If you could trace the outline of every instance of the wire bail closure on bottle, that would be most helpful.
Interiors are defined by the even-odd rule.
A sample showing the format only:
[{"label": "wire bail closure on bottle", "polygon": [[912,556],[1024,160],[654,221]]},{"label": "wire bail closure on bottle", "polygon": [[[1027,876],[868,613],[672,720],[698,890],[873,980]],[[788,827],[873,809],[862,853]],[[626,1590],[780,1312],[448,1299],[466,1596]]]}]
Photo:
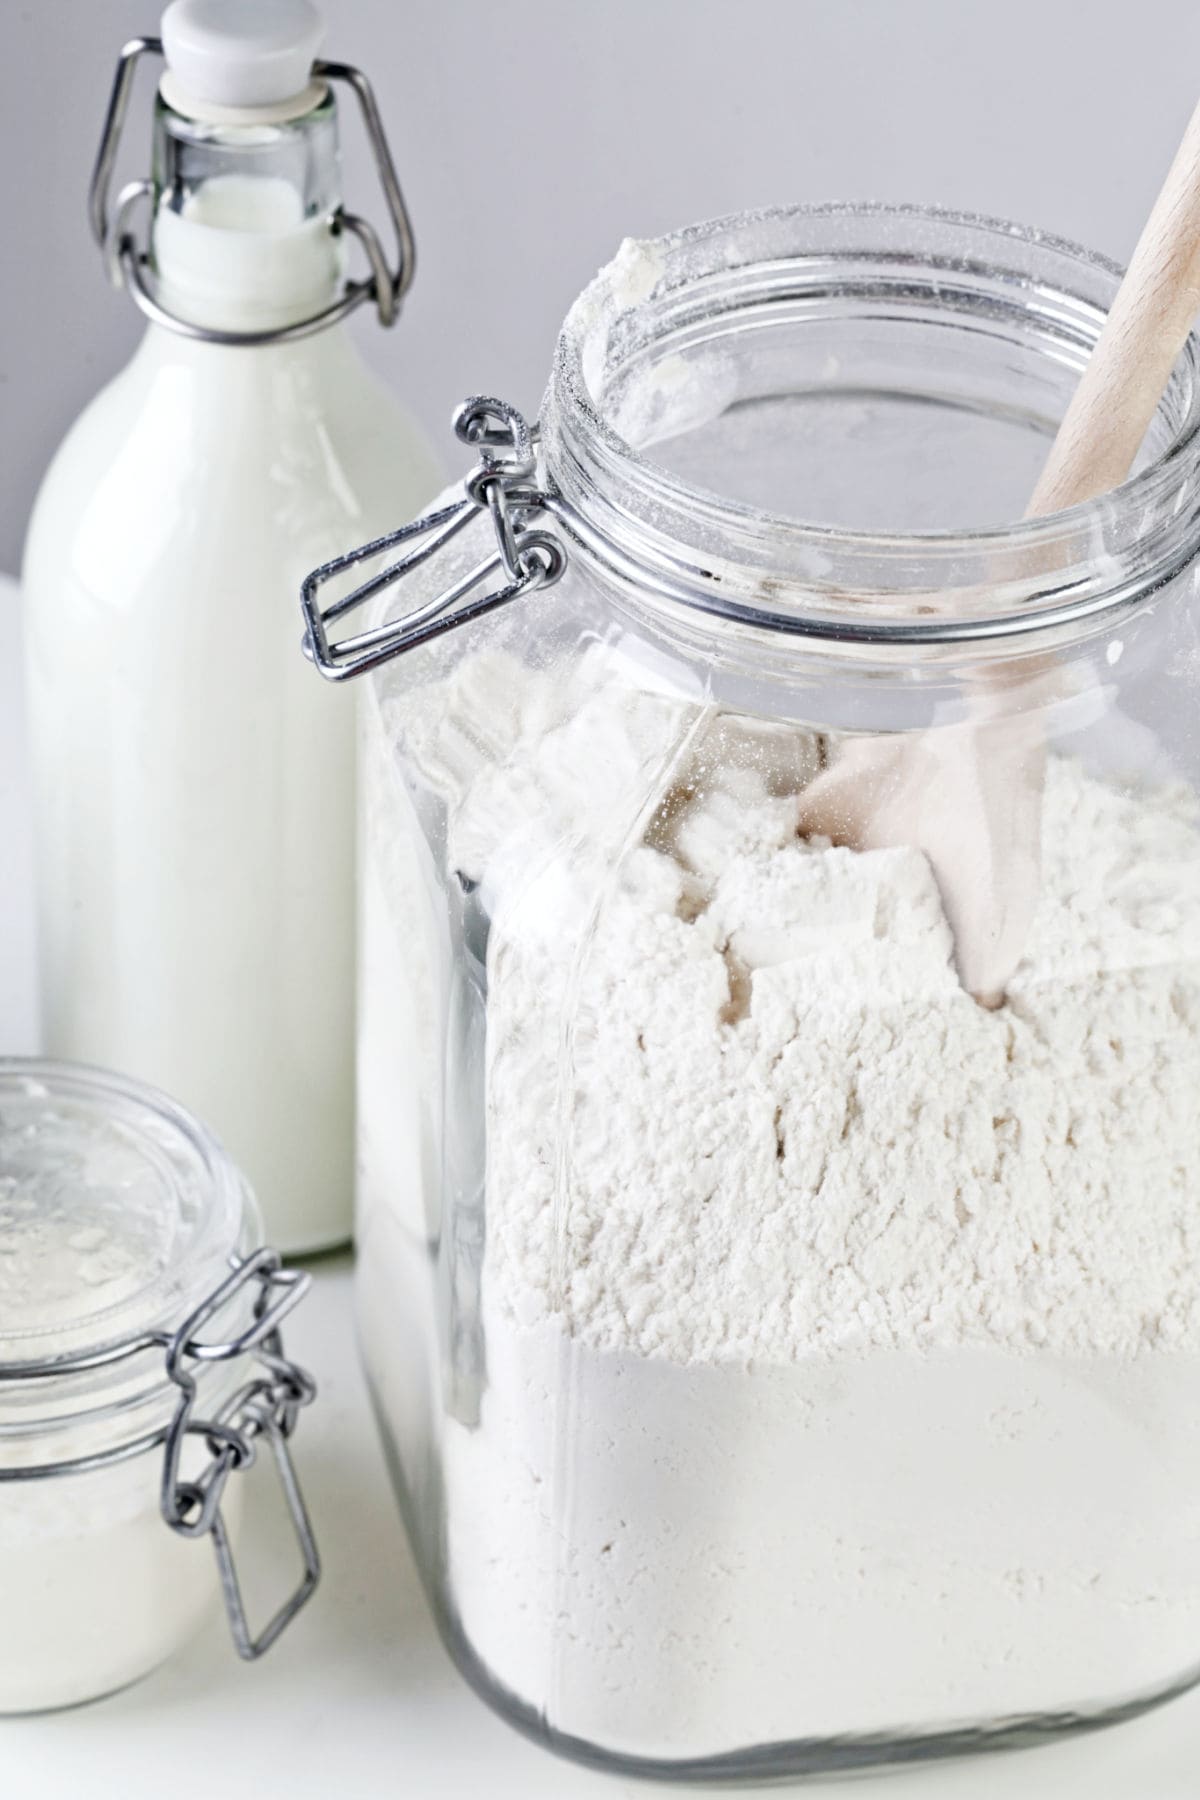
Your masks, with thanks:
[{"label": "wire bail closure on bottle", "polygon": [[390,266],[378,234],[367,220],[340,207],[331,218],[331,230],[350,232],[362,245],[371,270],[367,278],[347,280],[341,296],[312,316],[286,325],[246,332],[208,327],[182,318],[164,306],[155,289],[147,247],[138,243],[130,224],[137,206],[154,198],[154,183],[147,177],[128,183],[119,191],[113,211],[109,210],[114,169],[138,63],[143,56],[162,56],[162,41],[153,37],[137,37],[125,44],[118,60],[89,189],[89,220],[113,284],[126,288],[142,312],[153,322],[192,338],[233,346],[252,347],[301,339],[336,323],[366,301],[373,301],[381,325],[392,326],[415,274],[415,243],[412,225],[373,91],[367,77],[352,65],[318,60],[313,63],[314,80],[348,85],[358,101],[396,242],[396,262]]},{"label": "wire bail closure on bottle", "polygon": [[[340,681],[356,676],[527,594],[554,585],[566,569],[567,556],[560,539],[537,520],[554,507],[553,497],[536,484],[535,433],[521,413],[501,400],[474,395],[456,410],[453,427],[460,441],[479,450],[479,467],[463,481],[463,497],[323,564],[306,577],[300,594],[305,626],[304,651],[328,680]],[[401,618],[335,642],[329,638],[330,625],[410,574],[466,527],[482,510],[491,514],[497,549],[451,586]],[[365,560],[407,543],[413,549],[322,610],[317,602],[321,587]],[[476,591],[502,576],[501,584]]]},{"label": "wire bail closure on bottle", "polygon": [[[306,1371],[285,1356],[280,1331],[282,1322],[309,1290],[310,1276],[284,1267],[278,1252],[266,1246],[245,1257],[174,1332],[148,1332],[92,1352],[22,1364],[0,1364],[0,1381],[50,1379],[115,1365],[157,1349],[164,1352],[166,1373],[179,1395],[169,1426],[107,1451],[56,1463],[0,1469],[0,1484],[89,1472],[163,1446],[160,1510],[167,1527],[184,1538],[212,1536],[226,1612],[236,1648],[243,1659],[254,1660],[266,1652],[309,1599],[321,1578],[320,1555],[288,1445],[300,1411],[316,1397],[316,1385]],[[261,1439],[270,1447],[303,1563],[301,1580],[256,1637],[251,1633],[221,1502],[229,1476],[252,1467]],[[255,1369],[211,1417],[197,1418],[198,1372],[206,1364],[252,1359]],[[252,1321],[231,1338],[205,1341],[201,1331],[247,1288],[255,1288]],[[181,1472],[188,1439],[204,1444],[209,1460],[193,1474]]]}]

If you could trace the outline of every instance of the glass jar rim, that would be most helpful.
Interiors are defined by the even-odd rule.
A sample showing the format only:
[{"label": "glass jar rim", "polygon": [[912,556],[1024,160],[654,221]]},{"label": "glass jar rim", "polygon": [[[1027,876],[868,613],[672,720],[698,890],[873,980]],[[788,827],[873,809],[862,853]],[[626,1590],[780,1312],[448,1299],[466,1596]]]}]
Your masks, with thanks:
[{"label": "glass jar rim", "polygon": [[[50,1142],[49,1193],[42,1200],[51,1228],[33,1221],[26,1236],[25,1263],[44,1298],[44,1312],[26,1302],[29,1320],[0,1328],[0,1395],[8,1415],[0,1420],[0,1439],[64,1431],[74,1422],[92,1427],[129,1415],[170,1410],[174,1389],[165,1367],[163,1345],[228,1273],[239,1254],[262,1239],[256,1202],[240,1171],[210,1131],[175,1100],[148,1085],[106,1070],[38,1058],[0,1057],[0,1119],[7,1103],[12,1128],[36,1135],[39,1120],[51,1129],[65,1117],[81,1134],[77,1191],[119,1198],[92,1227],[72,1185],[72,1148]],[[128,1221],[120,1217],[119,1196],[122,1181],[141,1184]],[[23,1207],[28,1218],[39,1204],[35,1188]],[[143,1270],[134,1265],[143,1247],[149,1253]],[[19,1176],[8,1173],[19,1206]],[[111,1145],[98,1128],[110,1127]],[[103,1279],[106,1252],[111,1279]]]},{"label": "glass jar rim", "polygon": [[[833,202],[775,207],[717,218],[624,248],[574,301],[560,333],[542,415],[542,443],[554,508],[582,555],[612,579],[660,599],[771,630],[842,642],[915,644],[998,638],[1109,617],[1164,585],[1192,559],[1200,542],[1200,340],[1190,337],[1161,404],[1175,408],[1167,446],[1114,491],[1047,516],[963,530],[879,531],[824,524],[766,510],[679,479],[623,435],[606,412],[596,370],[640,310],[644,320],[657,308],[669,334],[690,302],[692,319],[709,306],[713,317],[774,267],[785,273],[826,255],[799,242],[806,235],[867,233],[900,245],[928,232],[958,241],[956,256],[940,258],[915,248],[913,262],[973,274],[1010,272],[986,255],[988,247],[1024,261],[1027,286],[1044,309],[1052,303],[1048,283],[1037,280],[1035,264],[1074,271],[1109,294],[1091,303],[1093,341],[1122,272],[1116,262],[1063,238],[996,218],[919,204]],[[844,571],[861,564],[871,608],[829,601],[810,571],[833,552]],[[1156,525],[1139,540],[1137,557],[1113,554],[1113,522],[1150,514]],[[928,603],[931,596],[969,593],[973,603],[956,615]],[[700,534],[731,552],[698,556]],[[864,242],[855,253],[868,260],[877,248]]]}]

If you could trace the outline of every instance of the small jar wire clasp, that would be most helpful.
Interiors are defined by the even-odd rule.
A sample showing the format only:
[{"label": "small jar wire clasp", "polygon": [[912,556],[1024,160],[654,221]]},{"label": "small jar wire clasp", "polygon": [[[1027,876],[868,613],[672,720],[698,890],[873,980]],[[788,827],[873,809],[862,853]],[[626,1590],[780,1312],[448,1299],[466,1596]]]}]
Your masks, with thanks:
[{"label": "small jar wire clasp", "polygon": [[[283,1267],[279,1252],[265,1246],[236,1262],[228,1275],[174,1332],[148,1331],[95,1350],[23,1363],[0,1363],[0,1387],[11,1381],[44,1382],[118,1365],[157,1350],[164,1354],[166,1375],[179,1395],[169,1425],[101,1451],[44,1464],[0,1467],[0,1484],[69,1476],[120,1463],[161,1446],[163,1457],[159,1502],[165,1525],[184,1538],[212,1537],[225,1606],[235,1646],[243,1659],[252,1661],[267,1651],[315,1591],[321,1572],[320,1556],[289,1446],[300,1411],[317,1396],[312,1377],[284,1353],[281,1323],[309,1290],[310,1275]],[[263,1439],[270,1449],[304,1567],[299,1583],[256,1636],[250,1630],[222,1504],[228,1477],[253,1466]],[[209,1418],[196,1417],[199,1371],[204,1365],[252,1358],[253,1371]],[[248,1288],[254,1290],[251,1320],[243,1329],[224,1339],[204,1340],[201,1332]],[[188,1438],[204,1443],[209,1461],[185,1478],[181,1467]]]},{"label": "small jar wire clasp", "polygon": [[[264,1247],[245,1259],[181,1326],[166,1350],[166,1372],[179,1391],[179,1401],[166,1437],[160,1504],[164,1520],[175,1533],[190,1538],[212,1536],[227,1615],[235,1645],[241,1658],[252,1661],[267,1651],[311,1596],[320,1579],[320,1555],[288,1445],[300,1411],[317,1396],[313,1378],[284,1355],[279,1325],[308,1289],[310,1276],[282,1267],[278,1252]],[[220,1508],[228,1477],[252,1467],[263,1439],[271,1452],[304,1565],[300,1582],[256,1637],[251,1634],[230,1539]],[[256,1372],[208,1419],[195,1417],[198,1369],[208,1363],[234,1360],[252,1356]],[[257,1283],[253,1321],[243,1331],[224,1341],[205,1342],[199,1334],[243,1289]],[[190,1436],[205,1442],[210,1460],[200,1472],[185,1480],[180,1472],[184,1446]]]}]

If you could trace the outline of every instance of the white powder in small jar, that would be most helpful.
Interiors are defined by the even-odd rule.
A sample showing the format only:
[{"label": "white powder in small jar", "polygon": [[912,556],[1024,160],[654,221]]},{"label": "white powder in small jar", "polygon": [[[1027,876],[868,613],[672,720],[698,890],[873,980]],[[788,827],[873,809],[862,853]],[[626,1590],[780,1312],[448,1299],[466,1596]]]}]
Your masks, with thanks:
[{"label": "white powder in small jar", "polygon": [[[919,851],[851,852],[797,837],[797,793],[816,768],[821,746],[792,728],[710,712],[641,688],[597,645],[569,673],[536,672],[486,651],[401,704],[370,753],[390,758],[394,740],[448,809],[448,862],[487,913],[486,1233],[480,1278],[484,1375],[478,1413],[452,1407],[442,1426],[449,1610],[490,1679],[559,1732],[615,1753],[670,1762],[798,1739],[924,1731],[1121,1703],[1169,1686],[1192,1670],[1200,1641],[1200,1064],[1200,835],[1195,797],[1182,785],[1135,792],[1052,756],[1046,792],[1042,896],[1029,947],[1002,1010],[988,1014],[960,990],[936,885]],[[410,1274],[405,1234],[376,1231],[362,1289],[367,1347]],[[366,968],[396,956],[398,923],[377,819],[370,841]],[[387,1088],[366,1033],[364,1093]],[[377,1170],[373,1205],[404,1206]]]},{"label": "white powder in small jar", "polygon": [[[0,1715],[67,1707],[119,1690],[151,1672],[193,1637],[219,1602],[219,1585],[211,1545],[178,1537],[164,1524],[159,1503],[163,1455],[161,1446],[131,1459],[86,1473],[0,1485],[0,1589],[4,1614],[0,1626]],[[225,1520],[236,1539],[241,1515],[241,1489],[233,1482],[222,1507]]]},{"label": "white powder in small jar", "polygon": [[[220,1596],[212,1545],[170,1531],[160,1511],[165,1431],[180,1397],[166,1376],[161,1347],[92,1369],[17,1377],[14,1368],[83,1357],[179,1325],[259,1236],[257,1212],[240,1176],[201,1127],[160,1095],[120,1079],[62,1064],[0,1060],[0,1715],[62,1707],[110,1693],[150,1672],[192,1637]],[[246,1377],[245,1359],[202,1370],[198,1384],[199,1417],[214,1414]],[[237,1482],[230,1482],[221,1501],[224,1520],[236,1540],[242,1507]],[[190,1480],[210,1457],[201,1441],[186,1446],[180,1474]]]}]

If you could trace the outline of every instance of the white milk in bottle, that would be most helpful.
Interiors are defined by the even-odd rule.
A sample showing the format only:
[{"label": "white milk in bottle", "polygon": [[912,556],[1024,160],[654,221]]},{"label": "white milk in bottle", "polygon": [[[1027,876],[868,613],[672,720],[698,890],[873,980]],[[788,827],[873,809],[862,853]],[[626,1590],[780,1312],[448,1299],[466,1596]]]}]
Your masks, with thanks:
[{"label": "white milk in bottle", "polygon": [[42,486],[28,536],[24,581],[39,850],[40,957],[46,1047],[52,1054],[111,1066],[167,1089],[212,1126],[259,1191],[271,1238],[287,1250],[317,1249],[349,1235],[353,1174],[354,700],[315,681],[300,652],[298,585],[311,566],[419,508],[438,484],[432,460],[414,426],[365,366],[343,323],[279,335],[336,307],[347,291],[335,95],[313,60],[322,23],[306,0],[174,0],[162,22],[167,69],[156,103],[150,256],[125,253],[125,278],[152,319],[134,359],[83,413],[61,447]]}]

